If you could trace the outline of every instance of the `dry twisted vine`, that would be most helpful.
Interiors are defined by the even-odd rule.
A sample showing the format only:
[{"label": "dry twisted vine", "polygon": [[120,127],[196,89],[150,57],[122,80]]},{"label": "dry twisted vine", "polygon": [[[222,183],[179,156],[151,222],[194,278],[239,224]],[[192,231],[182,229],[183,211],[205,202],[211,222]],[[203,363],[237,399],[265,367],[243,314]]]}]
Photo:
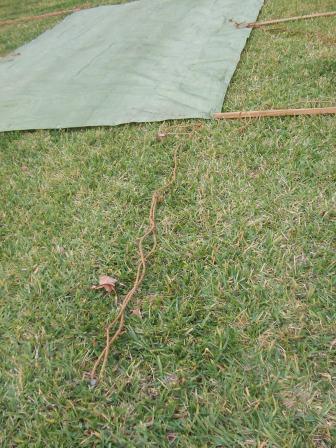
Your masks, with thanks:
[{"label": "dry twisted vine", "polygon": [[[173,159],[174,163],[172,172],[168,181],[160,188],[153,193],[151,203],[149,215],[149,226],[138,242],[138,251],[140,259],[138,263],[137,272],[133,285],[124,298],[116,317],[105,329],[106,341],[105,346],[96,361],[90,373],[91,380],[95,380],[99,366],[100,368],[99,377],[102,377],[107,363],[111,347],[118,338],[123,333],[125,322],[125,313],[128,305],[138,290],[144,279],[146,271],[146,266],[148,259],[152,256],[155,251],[157,246],[156,223],[156,211],[158,203],[160,202],[163,194],[175,183],[177,170],[177,154],[180,146],[177,146],[174,152]],[[147,254],[144,249],[144,241],[151,235],[153,239],[152,247]],[[117,328],[111,337],[111,331],[117,324]]]}]

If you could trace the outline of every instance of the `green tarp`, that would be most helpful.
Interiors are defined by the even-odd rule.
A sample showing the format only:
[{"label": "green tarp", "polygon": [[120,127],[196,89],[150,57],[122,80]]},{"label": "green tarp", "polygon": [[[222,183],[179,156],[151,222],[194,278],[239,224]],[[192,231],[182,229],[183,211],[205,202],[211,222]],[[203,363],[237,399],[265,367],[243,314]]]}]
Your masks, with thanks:
[{"label": "green tarp", "polygon": [[55,27],[0,61],[0,131],[31,129],[80,127],[185,118],[209,118],[213,113],[221,110],[225,93],[251,29],[238,29],[233,22],[255,21],[264,0],[139,0],[127,4],[97,7],[71,14]]}]

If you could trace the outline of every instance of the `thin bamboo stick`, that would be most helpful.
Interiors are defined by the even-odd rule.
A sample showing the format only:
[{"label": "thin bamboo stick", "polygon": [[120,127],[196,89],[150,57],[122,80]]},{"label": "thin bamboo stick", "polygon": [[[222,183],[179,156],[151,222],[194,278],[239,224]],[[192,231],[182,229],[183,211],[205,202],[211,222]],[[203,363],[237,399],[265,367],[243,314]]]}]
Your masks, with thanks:
[{"label": "thin bamboo stick", "polygon": [[330,11],[332,12],[316,13],[307,15],[291,17],[287,18],[274,19],[260,22],[255,22],[237,24],[238,28],[258,28],[266,26],[294,21],[310,19],[316,18],[336,16],[336,11]]},{"label": "thin bamboo stick", "polygon": [[336,114],[336,107],[324,107],[320,108],[313,108],[291,109],[266,110],[246,111],[229,112],[219,113],[215,113],[214,118],[218,120],[222,120],[252,118],[274,117],[287,116],[297,116],[302,115],[311,116],[331,114]]},{"label": "thin bamboo stick", "polygon": [[72,13],[77,12],[84,9],[87,9],[91,6],[87,5],[82,5],[84,6],[65,10],[61,10],[34,16],[27,16],[16,18],[17,19],[0,20],[0,26],[3,25],[9,25],[24,22],[43,19]]}]

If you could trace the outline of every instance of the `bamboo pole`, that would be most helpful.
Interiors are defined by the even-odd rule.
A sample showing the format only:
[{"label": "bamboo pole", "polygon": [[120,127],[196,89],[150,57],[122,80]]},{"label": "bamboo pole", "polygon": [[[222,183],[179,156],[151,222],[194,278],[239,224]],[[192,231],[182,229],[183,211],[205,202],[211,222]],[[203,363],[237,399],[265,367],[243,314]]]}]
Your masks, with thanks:
[{"label": "bamboo pole", "polygon": [[39,15],[31,16],[27,16],[16,18],[17,19],[0,20],[0,26],[3,25],[9,25],[24,22],[43,19],[72,13],[80,11],[84,9],[87,9],[91,7],[88,5],[82,5],[84,6],[70,9],[56,11]]},{"label": "bamboo pole", "polygon": [[266,110],[246,111],[229,112],[219,113],[214,113],[214,118],[218,120],[230,120],[234,119],[255,118],[271,117],[292,116],[301,116],[299,115],[311,116],[332,114],[336,114],[336,107],[323,107],[321,108],[313,108],[291,109]]},{"label": "bamboo pole", "polygon": [[242,23],[237,25],[239,29],[240,28],[258,28],[266,26],[294,21],[310,19],[316,18],[336,16],[336,11],[330,11],[332,12],[318,13],[310,14],[308,15],[298,16],[286,18],[275,19],[259,22]]},{"label": "bamboo pole", "polygon": [[[293,21],[323,17],[329,17],[336,16],[336,11],[332,11],[330,12],[320,13],[316,13],[308,15],[299,16],[279,19],[274,19],[266,21],[260,22],[254,22],[237,24],[237,27],[242,28],[248,27],[249,28],[257,28],[265,26],[269,26],[275,24],[288,22]],[[17,23],[48,18],[75,12],[92,7],[93,6],[87,5],[83,5],[82,7],[72,8],[74,9],[63,10],[32,16],[26,16],[19,18],[14,19],[0,20],[0,25],[9,25]]]}]

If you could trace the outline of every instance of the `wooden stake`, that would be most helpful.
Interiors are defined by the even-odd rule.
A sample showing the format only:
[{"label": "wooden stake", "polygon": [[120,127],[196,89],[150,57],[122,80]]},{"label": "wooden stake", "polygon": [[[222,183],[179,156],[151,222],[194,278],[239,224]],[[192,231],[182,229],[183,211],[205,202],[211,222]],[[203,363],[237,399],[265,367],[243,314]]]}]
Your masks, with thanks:
[{"label": "wooden stake", "polygon": [[302,115],[311,116],[332,114],[336,114],[336,107],[324,107],[322,108],[313,108],[291,109],[266,110],[248,111],[229,112],[221,113],[215,113],[214,118],[218,120],[227,120],[235,119],[254,118],[273,117],[288,116],[297,116]]},{"label": "wooden stake", "polygon": [[276,19],[260,22],[242,23],[237,25],[238,28],[258,28],[266,26],[294,21],[310,19],[322,17],[329,17],[336,16],[336,11],[331,11],[333,12],[317,13],[316,13],[308,15],[298,16],[286,18]]}]

